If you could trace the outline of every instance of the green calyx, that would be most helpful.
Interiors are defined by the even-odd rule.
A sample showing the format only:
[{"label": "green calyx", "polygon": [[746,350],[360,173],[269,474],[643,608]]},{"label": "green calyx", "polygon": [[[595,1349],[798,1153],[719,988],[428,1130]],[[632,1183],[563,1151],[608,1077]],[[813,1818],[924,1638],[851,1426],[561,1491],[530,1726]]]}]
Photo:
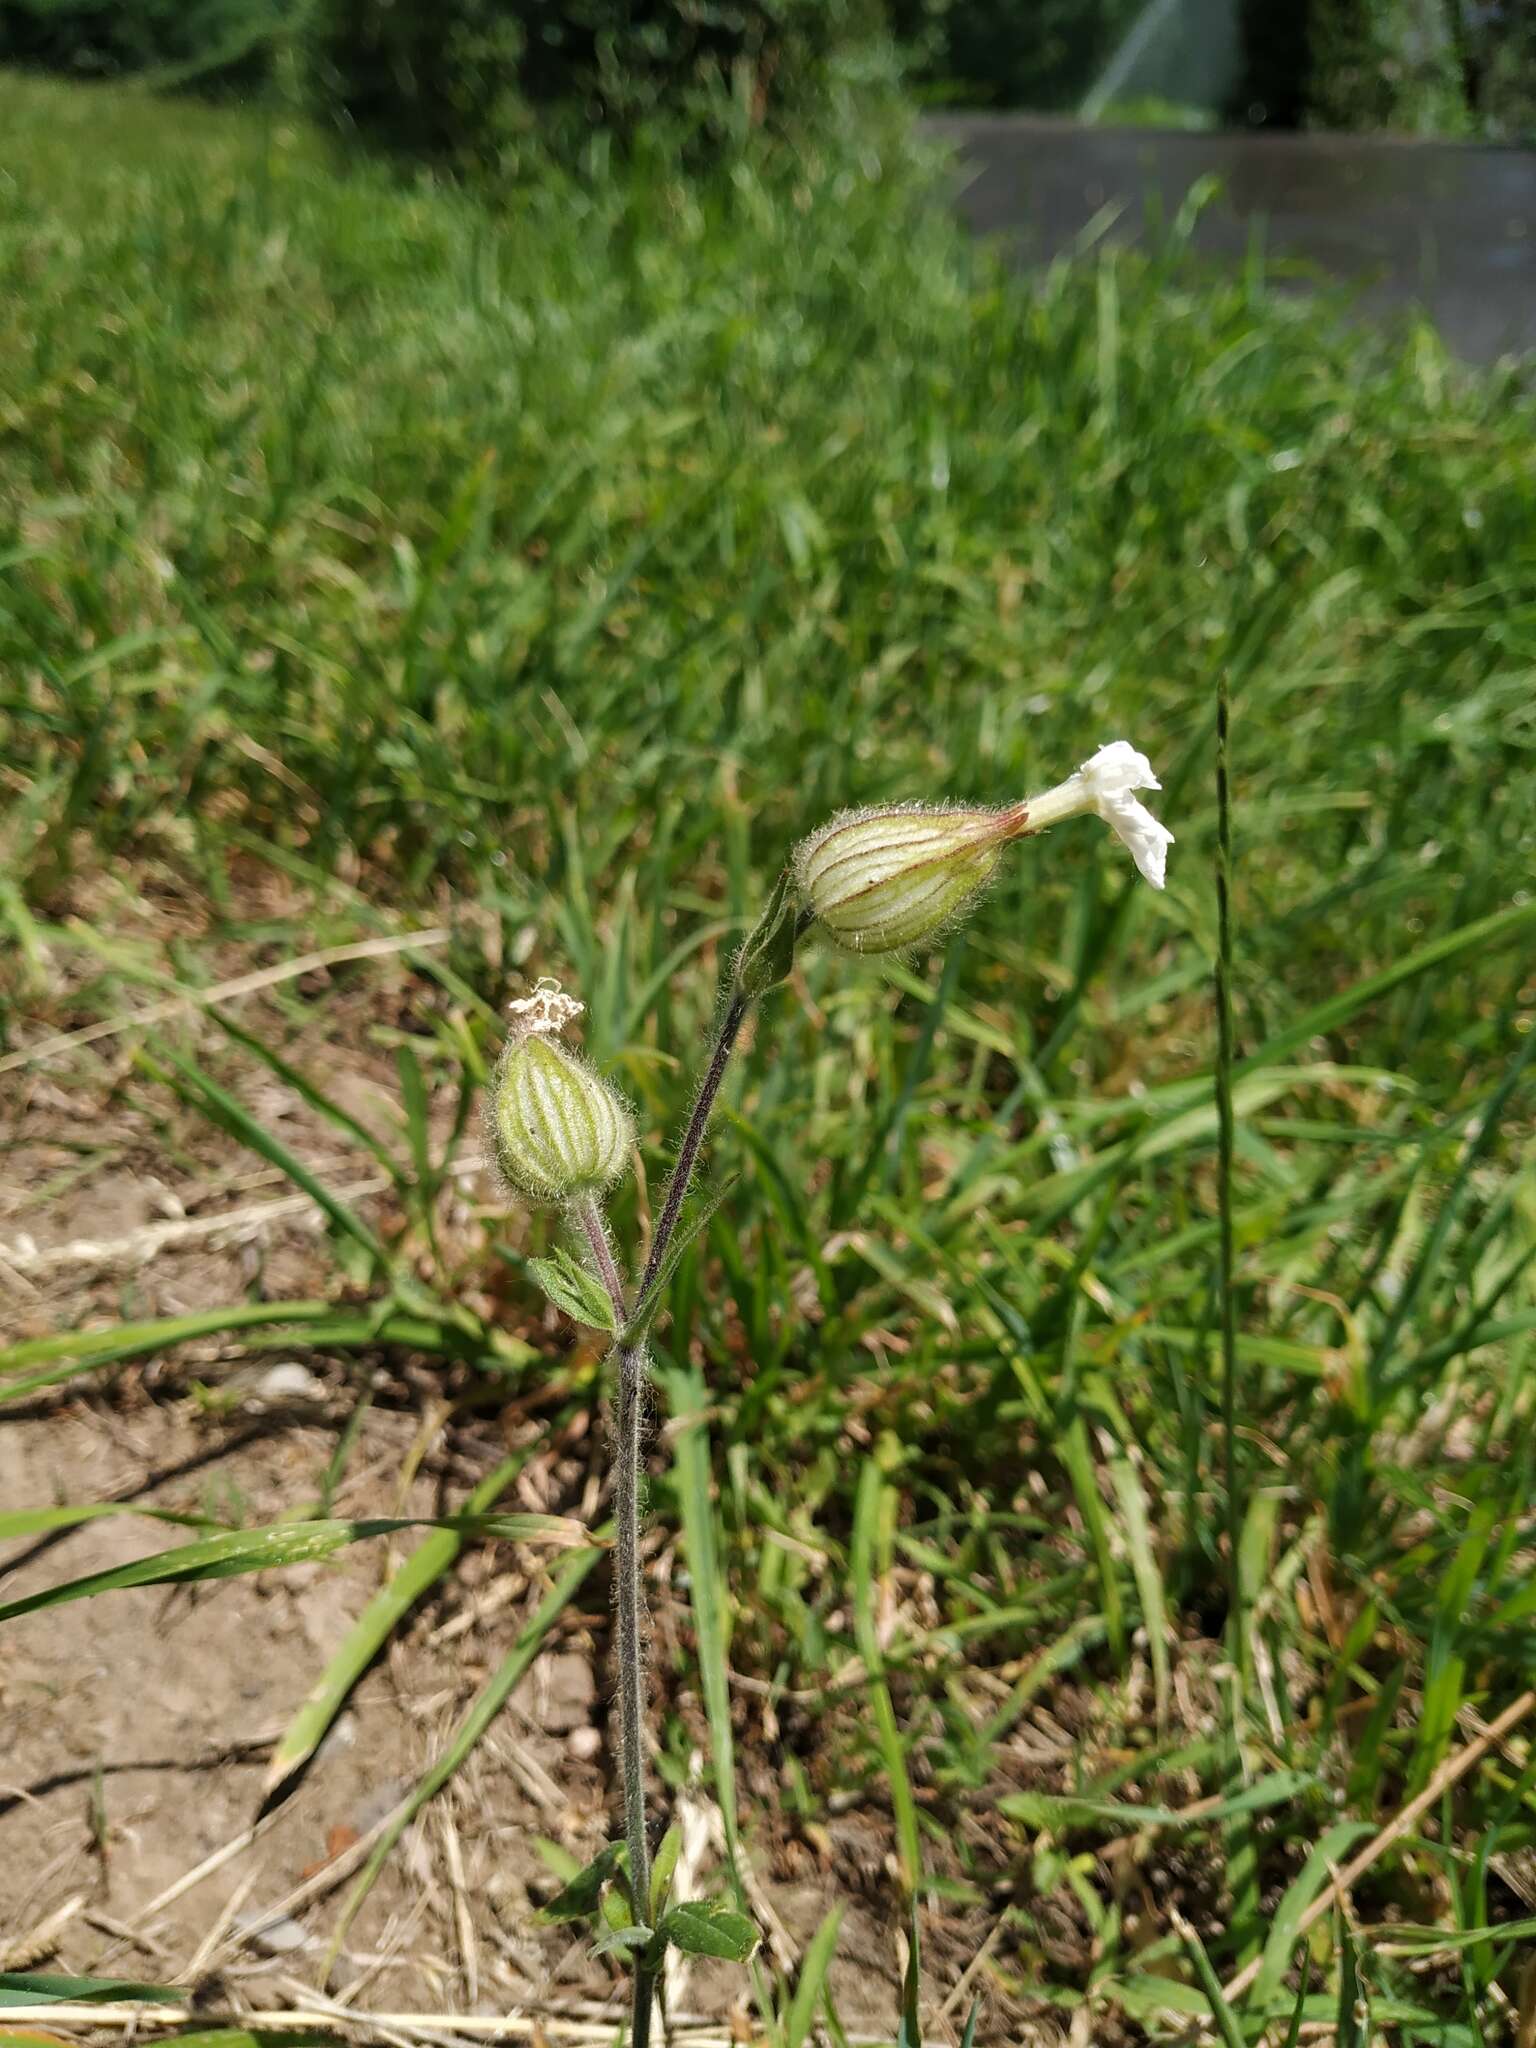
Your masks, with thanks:
[{"label": "green calyx", "polygon": [[984,809],[940,809],[913,804],[848,814],[833,821],[802,844],[794,859],[801,897],[823,931],[840,946],[860,953],[887,953],[918,944],[943,932],[990,881],[1005,843],[1018,833],[1016,814]]},{"label": "green calyx", "polygon": [[510,1191],[530,1202],[559,1203],[606,1188],[619,1175],[633,1141],[633,1122],[624,1099],[583,1061],[546,1035],[529,1035],[509,1043],[494,1073],[487,1103],[487,1134],[496,1166]]}]

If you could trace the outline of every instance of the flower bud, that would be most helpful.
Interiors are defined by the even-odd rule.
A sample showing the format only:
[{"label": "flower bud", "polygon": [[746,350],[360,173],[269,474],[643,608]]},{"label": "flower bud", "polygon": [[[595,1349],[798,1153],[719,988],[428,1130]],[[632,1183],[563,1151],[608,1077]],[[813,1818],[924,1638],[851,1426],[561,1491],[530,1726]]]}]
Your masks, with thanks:
[{"label": "flower bud", "polygon": [[541,982],[531,996],[511,1005],[514,1028],[493,1076],[487,1100],[486,1125],[490,1151],[508,1190],[528,1201],[556,1203],[603,1189],[619,1175],[634,1137],[630,1111],[619,1094],[581,1059],[558,1042],[558,1033],[584,1006],[561,993],[557,984]]},{"label": "flower bud", "polygon": [[853,951],[879,953],[910,947],[938,934],[974,899],[992,877],[1004,843],[1026,830],[1021,807],[1001,810],[908,804],[844,814],[802,843],[795,855],[795,872],[806,905],[832,939]]}]

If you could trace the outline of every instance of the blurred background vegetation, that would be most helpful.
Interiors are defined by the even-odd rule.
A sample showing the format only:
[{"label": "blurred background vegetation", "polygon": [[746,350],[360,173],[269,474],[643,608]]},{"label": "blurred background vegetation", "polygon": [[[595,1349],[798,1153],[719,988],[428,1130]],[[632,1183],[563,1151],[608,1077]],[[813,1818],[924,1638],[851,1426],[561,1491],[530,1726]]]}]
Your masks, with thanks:
[{"label": "blurred background vegetation", "polygon": [[275,88],[398,146],[484,155],[520,130],[529,108],[565,108],[582,127],[595,119],[621,124],[744,70],[757,117],[801,108],[824,85],[829,64],[863,59],[893,40],[916,89],[932,103],[1074,112],[1130,33],[1161,37],[1178,69],[1200,64],[1202,50],[1230,42],[1235,60],[1210,111],[1240,125],[1395,130],[1510,141],[1536,130],[1536,0],[1213,0],[850,0],[202,0],[0,0],[0,64],[45,68],[76,77],[138,77],[213,93]]}]

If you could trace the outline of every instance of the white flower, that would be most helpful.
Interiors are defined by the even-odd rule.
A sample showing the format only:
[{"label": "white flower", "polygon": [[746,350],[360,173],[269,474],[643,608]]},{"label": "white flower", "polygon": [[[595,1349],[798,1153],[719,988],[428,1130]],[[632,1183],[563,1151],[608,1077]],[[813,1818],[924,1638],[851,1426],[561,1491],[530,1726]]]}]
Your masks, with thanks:
[{"label": "white flower", "polygon": [[508,1013],[512,1020],[512,1035],[519,1041],[534,1036],[559,1036],[568,1024],[583,1013],[585,1006],[579,1000],[563,994],[559,981],[546,977],[537,982],[531,995],[508,1003]]},{"label": "white flower", "polygon": [[1175,837],[1133,794],[1140,789],[1161,788],[1147,758],[1122,739],[1105,745],[1062,785],[1027,803],[1027,830],[1037,831],[1072,816],[1091,811],[1107,823],[1130,851],[1143,877],[1158,890],[1165,886],[1167,850]]}]

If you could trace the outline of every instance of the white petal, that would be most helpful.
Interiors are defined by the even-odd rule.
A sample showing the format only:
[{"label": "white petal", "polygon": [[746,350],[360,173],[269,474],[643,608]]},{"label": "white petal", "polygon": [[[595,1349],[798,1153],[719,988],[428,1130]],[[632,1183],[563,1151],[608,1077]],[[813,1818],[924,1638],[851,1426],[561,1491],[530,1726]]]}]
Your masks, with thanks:
[{"label": "white petal", "polygon": [[1135,790],[1161,788],[1147,758],[1123,739],[1103,746],[1063,784],[1027,801],[1026,829],[1041,831],[1070,817],[1091,811],[1110,826],[1131,852],[1143,877],[1157,889],[1165,886],[1167,850],[1174,837],[1134,795]]},{"label": "white petal", "polygon": [[1100,814],[1129,849],[1141,874],[1155,889],[1165,887],[1167,848],[1174,843],[1174,836],[1135,796],[1124,794],[1104,800],[1100,808]]},{"label": "white petal", "polygon": [[1097,804],[1139,789],[1159,789],[1160,785],[1147,758],[1127,742],[1122,740],[1106,744],[1088,761],[1081,765],[1079,772]]}]

